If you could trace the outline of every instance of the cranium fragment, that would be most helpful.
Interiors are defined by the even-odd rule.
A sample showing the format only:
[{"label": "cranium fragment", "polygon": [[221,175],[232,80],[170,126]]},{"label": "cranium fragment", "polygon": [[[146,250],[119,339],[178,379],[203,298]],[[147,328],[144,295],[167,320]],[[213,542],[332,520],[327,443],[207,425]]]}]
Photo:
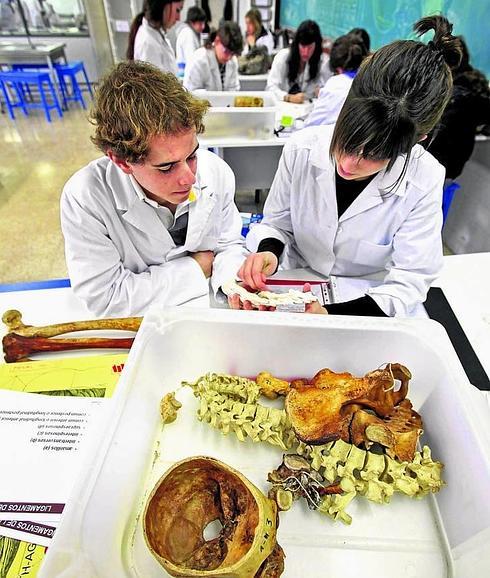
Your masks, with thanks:
[{"label": "cranium fragment", "polygon": [[[275,569],[273,575],[279,577],[283,567],[280,562],[282,551],[276,542],[277,514],[276,504],[265,496],[243,475],[217,460],[207,457],[193,457],[185,460],[170,468],[161,478],[151,493],[144,512],[143,521],[145,540],[151,552],[170,575],[176,577],[197,577],[248,578],[265,576],[266,559],[274,552],[269,565]],[[222,527],[217,537],[207,541],[203,535],[205,528],[217,519]]]}]

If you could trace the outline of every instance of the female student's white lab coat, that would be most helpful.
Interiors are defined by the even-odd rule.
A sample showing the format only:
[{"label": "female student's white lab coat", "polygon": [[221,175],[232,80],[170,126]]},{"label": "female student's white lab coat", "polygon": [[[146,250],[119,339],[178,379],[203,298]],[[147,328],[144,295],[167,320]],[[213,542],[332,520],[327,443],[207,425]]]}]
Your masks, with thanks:
[{"label": "female student's white lab coat", "polygon": [[72,176],[65,186],[61,200],[61,221],[65,242],[65,254],[72,286],[76,295],[86,303],[90,311],[98,316],[119,316],[142,315],[153,301],[166,305],[179,305],[197,297],[209,294],[209,283],[196,260],[187,255],[194,252],[210,250],[215,253],[211,283],[213,290],[217,291],[224,281],[233,278],[247,254],[241,235],[241,219],[234,202],[235,184],[234,175],[226,163],[216,155],[204,150],[198,150],[198,167],[197,180],[193,188],[197,200],[190,203],[186,241],[183,246],[177,246],[159,216],[157,209],[146,201],[133,177],[126,174],[106,157],[95,160]]},{"label": "female student's white lab coat", "polygon": [[154,65],[164,72],[170,72],[177,75],[178,70],[174,51],[163,30],[153,28],[144,17],[142,23],[138,30],[135,38],[134,51],[134,60],[144,61]]},{"label": "female student's white lab coat", "polygon": [[[282,101],[289,91],[291,87],[288,78],[288,67],[287,63],[290,48],[284,48],[278,52],[273,61],[269,74],[266,89],[273,92],[278,100]],[[299,74],[296,80],[301,90],[305,94],[307,98],[312,98],[316,96],[315,91],[317,87],[323,87],[326,82],[333,74],[328,65],[329,59],[322,53],[320,61],[319,69],[316,79],[310,80],[309,74],[309,64],[307,63],[303,72]]]},{"label": "female student's white lab coat", "polygon": [[187,64],[193,54],[200,46],[200,35],[196,33],[190,25],[186,24],[179,33],[177,37],[176,48],[176,57],[177,63],[183,63]]},{"label": "female student's white lab coat", "polygon": [[335,124],[344,103],[346,99],[353,81],[353,77],[345,73],[341,73],[329,78],[321,90],[312,110],[305,122],[305,127],[309,126]]},{"label": "female student's white lab coat", "polygon": [[236,56],[226,63],[224,86],[222,85],[218,62],[214,48],[208,48],[202,47],[196,50],[186,66],[183,83],[184,87],[191,91],[200,89],[204,89],[210,91],[240,91],[240,83],[238,77],[238,62]]},{"label": "female student's white lab coat", "polygon": [[413,148],[407,172],[393,192],[387,191],[401,173],[404,159],[400,157],[389,172],[381,170],[338,219],[335,186],[335,164],[328,153],[334,125],[304,128],[286,144],[264,208],[264,220],[251,229],[247,237],[247,249],[256,252],[260,240],[273,236],[286,244],[280,263],[281,268],[289,269],[307,266],[324,275],[359,277],[382,272],[383,280],[381,285],[369,289],[368,293],[386,314],[404,316],[412,314],[417,304],[423,302],[429,287],[442,267],[442,192],[445,170],[432,155],[418,145]]}]

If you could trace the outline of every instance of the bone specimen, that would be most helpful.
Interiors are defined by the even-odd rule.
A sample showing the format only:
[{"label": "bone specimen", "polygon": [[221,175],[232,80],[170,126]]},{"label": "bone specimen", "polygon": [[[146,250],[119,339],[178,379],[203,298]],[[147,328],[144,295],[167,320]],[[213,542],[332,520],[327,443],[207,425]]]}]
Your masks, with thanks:
[{"label": "bone specimen", "polygon": [[264,100],[260,97],[244,95],[245,96],[235,96],[233,106],[236,107],[264,107]]},{"label": "bone specimen", "polygon": [[[261,394],[271,397],[281,390],[287,391],[286,398],[295,393],[295,386],[303,387],[304,381],[292,382],[290,391],[283,386],[285,382],[265,373],[255,381],[243,377],[212,373],[202,376],[194,383],[182,382],[192,388],[196,397],[201,398],[197,418],[226,434],[234,433],[241,442],[248,438],[256,442],[263,441],[297,453],[286,455],[280,467],[268,476],[274,488],[271,495],[276,501],[280,510],[288,509],[294,499],[305,498],[310,507],[345,523],[351,523],[351,516],[344,510],[357,495],[380,504],[388,502],[395,491],[411,497],[422,497],[431,492],[438,492],[444,484],[441,477],[443,465],[431,458],[430,450],[426,445],[421,452],[415,451],[422,424],[419,416],[406,398],[410,373],[405,367],[390,363],[385,369],[368,373],[364,378],[355,378],[348,374],[336,374],[327,369],[318,373],[330,383],[339,383],[342,394],[348,387],[355,397],[350,401],[341,396],[337,408],[348,408],[350,419],[357,419],[358,423],[342,425],[337,431],[352,432],[357,442],[370,449],[375,442],[384,446],[386,453],[375,453],[338,438],[326,444],[306,443],[297,436],[290,418],[285,410],[262,406],[258,401]],[[366,411],[364,407],[378,408],[385,417],[380,418]],[[394,377],[402,381],[399,390],[394,389]],[[307,404],[311,411],[318,411],[313,404]],[[339,411],[337,417],[342,422],[345,416]],[[271,382],[278,386],[271,389]]]},{"label": "bone specimen", "polygon": [[165,395],[162,399],[160,405],[160,411],[162,418],[163,423],[166,424],[174,422],[176,420],[178,411],[183,405],[175,398],[175,394],[176,393],[172,392]]},{"label": "bone specimen", "polygon": [[7,310],[1,318],[9,330],[2,341],[6,363],[27,360],[30,354],[42,352],[62,351],[80,349],[129,349],[133,342],[133,338],[90,338],[50,339],[56,336],[73,332],[92,330],[120,330],[137,332],[141,323],[142,318],[138,317],[94,320],[71,322],[38,327],[23,324],[21,312],[14,310]]},{"label": "bone specimen", "polygon": [[[390,447],[394,446],[393,431],[403,423],[404,429],[402,433],[411,429],[418,432],[415,436],[415,443],[421,430],[420,416],[411,410],[411,404],[403,406],[403,411],[398,410],[398,416],[393,415],[406,396],[411,375],[407,368],[399,364],[388,364],[385,369],[372,371],[361,378],[355,377],[348,373],[336,373],[326,368],[317,373],[310,382],[303,380],[293,381],[286,397],[286,409],[297,437],[306,443],[320,444],[342,438],[346,442],[352,441],[350,428],[353,417],[359,409],[365,408],[375,412],[381,418],[388,418],[392,415],[391,431],[387,421],[385,429],[379,432],[390,438]],[[355,431],[355,438],[360,442],[364,441],[366,436],[369,445],[370,439],[360,425]],[[399,389],[395,390],[395,378],[401,381]],[[404,448],[407,452],[410,444],[405,444]],[[412,457],[416,445],[412,444],[413,448]],[[366,426],[373,427],[374,423]]]},{"label": "bone specimen", "polygon": [[26,325],[22,322],[22,314],[17,310],[8,310],[2,315],[2,320],[7,327],[8,331],[20,335],[27,337],[52,337],[67,333],[88,330],[123,330],[137,332],[140,326],[142,319],[141,317],[117,318],[69,322],[37,327],[36,326]]},{"label": "bone specimen", "polygon": [[102,338],[53,339],[38,337],[25,337],[12,333],[8,333],[2,340],[5,361],[9,363],[29,360],[29,355],[37,353],[86,349],[130,349],[135,338],[122,338],[118,339]]},{"label": "bone specimen", "polygon": [[280,447],[285,450],[290,448],[295,438],[285,411],[281,409],[266,407],[257,402],[260,394],[260,389],[257,383],[246,378],[221,374],[209,373],[200,378],[194,383],[183,382],[183,384],[192,387],[194,395],[200,399],[200,405],[197,418],[226,434],[232,432],[243,442],[247,437],[256,442],[264,441]]},{"label": "bone specimen", "polygon": [[[284,568],[282,548],[276,543],[277,511],[275,502],[267,498],[245,477],[225,464],[212,458],[199,456],[187,459],[175,465],[162,476],[149,496],[143,516],[144,536],[150,551],[170,575],[178,577],[192,577],[265,578],[279,578]],[[215,538],[207,541],[202,534],[208,524],[218,519],[221,524],[221,530]]]},{"label": "bone specimen", "polygon": [[242,301],[250,301],[255,307],[262,306],[276,307],[282,305],[298,305],[310,303],[318,301],[317,297],[310,292],[303,292],[291,289],[287,292],[281,293],[277,293],[269,291],[260,291],[256,293],[249,291],[232,279],[222,284],[222,291],[229,296],[235,294],[239,295]]}]

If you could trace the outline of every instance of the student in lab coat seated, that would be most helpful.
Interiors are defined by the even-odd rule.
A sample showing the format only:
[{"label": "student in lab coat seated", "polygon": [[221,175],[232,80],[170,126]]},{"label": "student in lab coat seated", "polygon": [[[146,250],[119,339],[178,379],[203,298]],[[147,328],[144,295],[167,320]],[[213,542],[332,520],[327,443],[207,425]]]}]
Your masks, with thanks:
[{"label": "student in lab coat seated", "polygon": [[131,26],[128,43],[127,56],[128,60],[138,60],[150,63],[165,72],[170,72],[177,75],[178,69],[174,51],[165,33],[180,20],[180,15],[183,5],[183,1],[167,0],[144,0],[143,11],[136,16]]},{"label": "student in lab coat seated", "polygon": [[[452,25],[442,15],[422,18],[414,27],[419,35],[435,29],[434,39],[428,44],[417,41],[397,41],[381,48],[364,60],[356,76],[336,124],[306,128],[294,135],[285,146],[277,172],[264,207],[264,219],[247,236],[247,248],[254,253],[248,257],[237,274],[251,288],[262,289],[266,278],[280,268],[287,269],[309,267],[325,276],[334,275],[356,278],[376,274],[381,282],[359,299],[312,309],[328,313],[383,316],[409,316],[424,301],[429,287],[442,268],[442,191],[445,171],[432,155],[419,144],[437,123],[451,95],[452,82],[450,66],[457,65],[461,52],[460,40],[451,35]],[[235,294],[230,300],[230,306],[251,308],[250,303],[242,304]]]},{"label": "student in lab coat seated", "polygon": [[271,32],[263,26],[261,13],[258,9],[254,8],[248,11],[245,16],[245,42],[243,54],[247,54],[252,48],[264,46],[271,55],[274,48],[274,38]]},{"label": "student in lab coat seated", "polygon": [[197,135],[202,132],[207,103],[185,90],[175,76],[142,62],[125,62],[119,64],[102,82],[96,96],[91,119],[96,126],[93,142],[107,155],[90,163],[73,175],[64,187],[61,200],[61,221],[65,242],[66,259],[73,290],[96,316],[127,316],[144,314],[150,304],[179,305],[198,297],[209,295],[209,282],[215,292],[232,277],[247,254],[241,235],[242,220],[234,203],[235,182],[233,173],[223,160],[209,151],[198,149]]},{"label": "student in lab coat seated", "polygon": [[240,91],[240,85],[238,77],[238,66],[237,55],[240,55],[243,48],[243,41],[240,29],[237,23],[229,21],[223,21],[216,32],[211,34],[205,47],[201,47],[195,52],[186,66],[183,84],[185,88],[191,91],[202,89],[210,91]]},{"label": "student in lab coat seated", "polygon": [[278,100],[300,104],[307,100],[317,96],[319,91],[332,74],[328,64],[328,58],[322,51],[322,37],[318,24],[310,19],[301,23],[297,30],[290,48],[283,49],[275,56],[269,74],[266,90],[272,91]]},{"label": "student in lab coat seated", "polygon": [[193,54],[201,45],[201,34],[204,28],[206,20],[206,15],[203,9],[197,6],[193,6],[188,9],[186,23],[180,32],[177,38],[176,49],[176,57],[178,65],[181,63],[187,64]]},{"label": "student in lab coat seated", "polygon": [[305,126],[323,125],[335,123],[350,89],[353,80],[362,61],[369,53],[360,35],[349,33],[338,38],[334,41],[330,54],[329,66],[334,74],[321,89],[312,111],[306,120]]}]

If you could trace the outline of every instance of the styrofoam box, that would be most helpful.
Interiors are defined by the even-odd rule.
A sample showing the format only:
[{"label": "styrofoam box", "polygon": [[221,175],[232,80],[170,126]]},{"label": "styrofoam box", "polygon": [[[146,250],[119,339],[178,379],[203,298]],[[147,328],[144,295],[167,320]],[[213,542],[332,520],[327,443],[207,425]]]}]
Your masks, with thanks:
[{"label": "styrofoam box", "polygon": [[382,506],[357,497],[347,508],[354,520],[350,526],[335,522],[297,502],[290,511],[281,514],[278,540],[286,554],[284,577],[362,578],[488,578],[490,565],[490,499],[489,427],[473,398],[473,391],[441,325],[428,320],[404,320],[177,308],[148,312],[136,339],[114,398],[112,415],[70,500],[40,574],[41,578],[121,578],[126,577],[157,578],[167,575],[147,549],[142,535],[141,514],[147,496],[158,478],[176,461],[195,455],[214,456],[242,472],[266,493],[268,489],[267,473],[281,463],[282,451],[265,443],[239,442],[233,435],[225,436],[195,418],[198,404],[190,388],[179,389],[176,396],[184,403],[175,422],[162,427],[158,404],[163,395],[179,388],[181,380],[192,380],[209,371],[252,376],[265,369],[281,377],[312,376],[323,367],[361,375],[387,362],[405,363],[413,375],[408,395],[424,419],[423,443],[430,444],[434,458],[444,461],[447,488],[420,501],[396,494],[390,504]]},{"label": "styrofoam box", "polygon": [[[219,138],[228,137],[252,139],[267,139],[271,137],[275,128],[276,106],[276,99],[272,93],[265,91],[226,92],[197,90],[193,93],[198,97],[207,100],[211,103],[204,120],[205,129],[204,138]],[[262,98],[264,102],[264,107],[233,107],[235,96],[254,96]]]}]

